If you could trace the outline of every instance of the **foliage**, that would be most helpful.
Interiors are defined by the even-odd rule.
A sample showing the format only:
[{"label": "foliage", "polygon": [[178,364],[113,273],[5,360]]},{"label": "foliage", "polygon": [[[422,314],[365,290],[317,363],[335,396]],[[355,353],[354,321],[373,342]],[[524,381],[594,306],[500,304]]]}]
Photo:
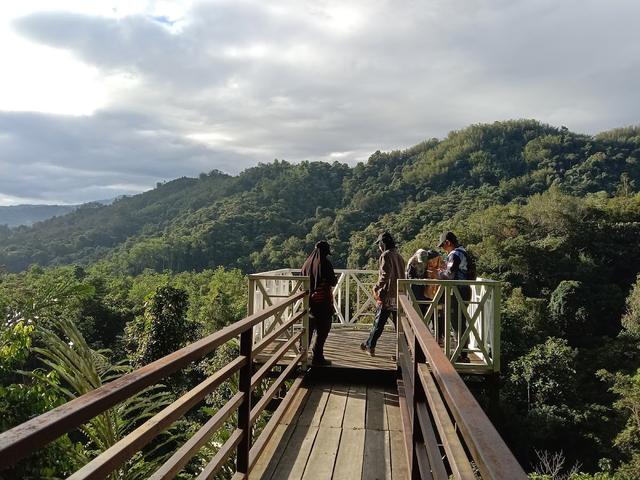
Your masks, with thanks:
[{"label": "foliage", "polygon": [[[588,136],[525,119],[472,126],[403,150],[373,153],[368,160],[351,167],[337,163],[276,161],[251,168],[233,177],[216,171],[161,184],[156,189],[106,205],[84,205],[72,213],[28,227],[0,228],[0,310],[6,320],[0,327],[0,406],[5,412],[3,430],[51,408],[68,398],[68,372],[52,367],[42,352],[56,341],[35,332],[46,331],[67,343],[63,328],[83,337],[96,369],[147,363],[246,316],[246,273],[300,265],[319,238],[331,243],[335,267],[375,267],[378,253],[372,242],[382,229],[393,233],[406,259],[418,248],[433,248],[441,231],[451,229],[477,255],[479,275],[503,282],[501,402],[496,424],[522,463],[532,471],[539,460],[534,451],[563,452],[566,466],[581,463],[584,472],[570,475],[581,480],[637,478],[640,451],[629,405],[634,405],[633,383],[640,360],[640,250],[637,244],[640,237],[640,127],[630,127]],[[167,383],[174,396],[195,385],[237,352],[233,341]],[[231,381],[185,418],[184,432],[191,432],[237,388]],[[75,439],[63,438],[43,452],[31,475],[55,463],[62,450],[78,448]],[[181,474],[186,478],[195,474],[220,445],[224,432]],[[53,469],[61,475],[71,467],[68,462]],[[97,370],[85,373],[104,380]],[[610,380],[611,392],[599,378]],[[595,374],[606,367],[609,376]],[[97,440],[88,443],[96,451]]]},{"label": "foliage", "polygon": [[622,325],[629,334],[636,338],[640,339],[640,277],[639,275],[626,301],[627,310],[622,319]]},{"label": "foliage", "polygon": [[185,291],[169,286],[165,286],[157,289],[153,295],[148,298],[144,315],[127,325],[126,332],[129,357],[136,366],[142,366],[159,359],[179,349],[194,337],[194,327],[186,320],[187,296]]},{"label": "foliage", "polygon": [[[54,382],[37,370],[31,374],[42,381],[47,382],[50,387],[69,400],[76,398],[100,387],[105,383],[131,370],[129,366],[123,363],[115,365],[111,364],[103,352],[93,351],[72,321],[61,320],[52,325],[51,329],[42,327],[37,331],[46,346],[33,349],[40,356],[42,364],[54,371],[61,382]],[[77,466],[84,464],[92,457],[108,449],[163,407],[171,403],[170,397],[160,385],[150,387],[137,394],[132,395],[115,407],[95,417],[84,425],[80,429],[89,442],[82,451],[78,451]],[[146,478],[158,467],[164,457],[151,448],[141,456],[134,457],[122,467],[116,477],[133,479]],[[177,432],[169,431],[160,435],[160,440],[156,440],[156,448],[162,444],[162,438],[175,439]]]}]

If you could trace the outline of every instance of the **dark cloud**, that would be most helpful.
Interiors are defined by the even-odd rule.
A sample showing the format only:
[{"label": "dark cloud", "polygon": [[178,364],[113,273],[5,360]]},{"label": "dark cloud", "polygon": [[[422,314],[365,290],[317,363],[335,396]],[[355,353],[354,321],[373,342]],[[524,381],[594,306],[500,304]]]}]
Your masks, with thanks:
[{"label": "dark cloud", "polygon": [[[635,24],[640,8],[636,1],[569,0],[565,2],[512,0],[452,2],[447,0],[391,2],[284,2],[230,1],[196,4],[177,29],[170,19],[140,15],[114,19],[59,12],[34,14],[16,21],[15,28],[24,36],[50,46],[65,49],[106,75],[123,74],[135,80],[112,95],[106,108],[90,117],[68,117],[6,113],[0,117],[1,166],[43,198],[68,198],[71,192],[90,192],[90,185],[153,185],[155,181],[217,168],[231,173],[276,157],[294,161],[306,159],[359,161],[378,149],[402,148],[472,123],[514,118],[532,118],[590,133],[638,122],[640,102],[636,86],[640,81],[640,34]],[[42,187],[35,165],[64,169],[63,182]],[[0,184],[0,193],[15,195],[20,186]]]},{"label": "dark cloud", "polygon": [[212,164],[223,170],[237,173],[240,165],[250,164],[253,160],[237,153],[217,151],[173,133],[164,125],[154,120],[137,115],[120,112],[102,113],[89,117],[68,117],[30,113],[0,112],[0,151],[4,152],[0,160],[0,193],[14,197],[73,203],[129,194],[153,187],[157,181],[168,180],[185,175],[193,176],[211,169]]}]

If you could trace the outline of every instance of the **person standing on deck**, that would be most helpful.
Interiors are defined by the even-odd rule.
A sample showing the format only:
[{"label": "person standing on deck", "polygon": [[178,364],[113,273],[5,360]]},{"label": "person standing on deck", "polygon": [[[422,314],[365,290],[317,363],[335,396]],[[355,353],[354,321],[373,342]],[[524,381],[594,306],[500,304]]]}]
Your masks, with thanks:
[{"label": "person standing on deck", "polygon": [[[442,257],[435,250],[430,250],[418,249],[414,255],[408,261],[405,274],[405,279],[420,279],[437,278],[437,272],[441,267],[440,261]],[[437,286],[432,285],[426,286],[419,284],[412,284],[411,289],[417,301],[433,300]],[[419,305],[422,315],[426,313],[428,305],[424,303]]]},{"label": "person standing on deck", "polygon": [[333,266],[326,256],[331,255],[329,242],[319,241],[302,266],[301,274],[310,278],[309,306],[309,342],[311,346],[314,331],[318,333],[311,349],[313,353],[312,365],[321,366],[327,366],[331,364],[330,360],[325,359],[323,349],[331,327],[331,318],[334,313],[332,287],[336,286],[337,280]]},{"label": "person standing on deck", "polygon": [[[445,232],[440,235],[438,247],[443,249],[447,254],[447,258],[445,266],[439,273],[439,278],[447,280],[468,280],[468,255],[465,249],[459,242],[455,234],[450,232]],[[458,309],[459,303],[455,294],[451,298],[451,323],[458,336],[458,340],[463,334],[467,327],[467,321],[465,316],[461,312],[461,321],[460,330],[458,330]],[[471,289],[469,285],[461,285],[457,287],[463,301],[468,302],[471,297]],[[468,339],[464,342],[463,349],[458,360],[459,362],[466,363],[470,362],[467,351],[468,343]],[[467,308],[464,303],[460,308]]]},{"label": "person standing on deck", "polygon": [[395,328],[397,324],[397,280],[404,278],[405,262],[396,247],[394,239],[388,232],[381,233],[375,243],[378,247],[381,253],[379,260],[379,275],[378,280],[373,289],[374,296],[377,304],[377,309],[374,322],[367,341],[360,345],[362,350],[367,350],[371,356],[375,355],[375,349],[378,339],[382,335],[387,319],[391,317]]}]

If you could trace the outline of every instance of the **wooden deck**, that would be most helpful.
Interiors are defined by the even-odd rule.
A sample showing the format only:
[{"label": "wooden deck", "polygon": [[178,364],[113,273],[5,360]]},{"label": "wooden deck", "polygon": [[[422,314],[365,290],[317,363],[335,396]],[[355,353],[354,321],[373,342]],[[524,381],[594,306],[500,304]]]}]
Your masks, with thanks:
[{"label": "wooden deck", "polygon": [[[333,362],[330,368],[375,370],[384,372],[395,371],[397,367],[395,359],[397,338],[395,330],[388,325],[376,345],[375,356],[370,356],[367,352],[360,350],[360,344],[368,338],[370,325],[346,326],[334,325],[331,330],[324,349],[325,357]],[[286,339],[276,340],[256,358],[256,363],[264,363],[276,351],[283,345]],[[483,365],[480,357],[471,351],[469,355],[470,363],[458,368],[470,373],[483,373],[481,371],[475,372],[474,367]],[[293,357],[293,353],[288,353],[278,363],[285,366]],[[453,338],[452,343],[455,347],[455,342]]]},{"label": "wooden deck", "polygon": [[321,382],[308,384],[299,390],[262,454],[258,459],[249,477],[255,480],[308,479],[316,480],[329,479],[408,479],[407,459],[404,443],[397,389],[380,385],[350,384],[330,384]]},{"label": "wooden deck", "polygon": [[332,368],[351,368],[381,370],[385,371],[396,370],[396,332],[392,329],[386,329],[376,345],[375,356],[371,356],[360,348],[360,344],[368,338],[369,330],[344,327],[333,327],[330,333],[324,348],[325,357],[332,361]]},{"label": "wooden deck", "polygon": [[[369,333],[368,326],[353,327],[349,326],[345,327],[333,325],[324,348],[325,357],[333,362],[330,368],[342,368],[391,371],[395,371],[397,367],[395,359],[396,351],[396,332],[391,328],[385,329],[376,346],[375,356],[370,356],[367,352],[360,350],[360,344],[368,338]],[[283,341],[273,341],[273,345],[268,347],[256,359],[257,363],[263,363],[285,342]],[[280,363],[284,364],[288,363],[292,355],[290,354],[284,356]]]}]

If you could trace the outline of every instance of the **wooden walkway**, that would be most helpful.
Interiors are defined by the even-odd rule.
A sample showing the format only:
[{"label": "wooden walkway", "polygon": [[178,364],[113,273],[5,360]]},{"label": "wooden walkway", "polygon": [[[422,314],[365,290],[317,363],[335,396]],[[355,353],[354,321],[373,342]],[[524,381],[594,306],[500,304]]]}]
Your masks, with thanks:
[{"label": "wooden walkway", "polygon": [[[355,327],[334,325],[331,330],[324,349],[325,357],[333,362],[331,368],[341,368],[388,371],[395,371],[397,367],[395,359],[397,338],[395,330],[388,327],[380,338],[376,347],[376,356],[370,356],[367,352],[360,350],[360,344],[368,338],[369,333],[368,326]],[[263,363],[284,344],[285,340],[276,340],[260,354],[256,360],[257,363]],[[285,365],[291,360],[292,354],[284,356],[279,363]]]},{"label": "wooden walkway", "polygon": [[358,329],[346,327],[334,327],[330,332],[324,350],[326,358],[332,361],[332,368],[346,368],[369,369],[387,371],[397,369],[395,358],[396,352],[396,332],[392,329],[385,329],[376,346],[376,356],[371,356],[360,348],[360,344],[368,339],[369,331],[362,328]]},{"label": "wooden walkway", "polygon": [[305,479],[317,480],[330,479],[354,480],[359,479],[408,479],[407,458],[405,450],[397,389],[381,385],[312,383],[299,390],[248,478],[258,480]]}]

